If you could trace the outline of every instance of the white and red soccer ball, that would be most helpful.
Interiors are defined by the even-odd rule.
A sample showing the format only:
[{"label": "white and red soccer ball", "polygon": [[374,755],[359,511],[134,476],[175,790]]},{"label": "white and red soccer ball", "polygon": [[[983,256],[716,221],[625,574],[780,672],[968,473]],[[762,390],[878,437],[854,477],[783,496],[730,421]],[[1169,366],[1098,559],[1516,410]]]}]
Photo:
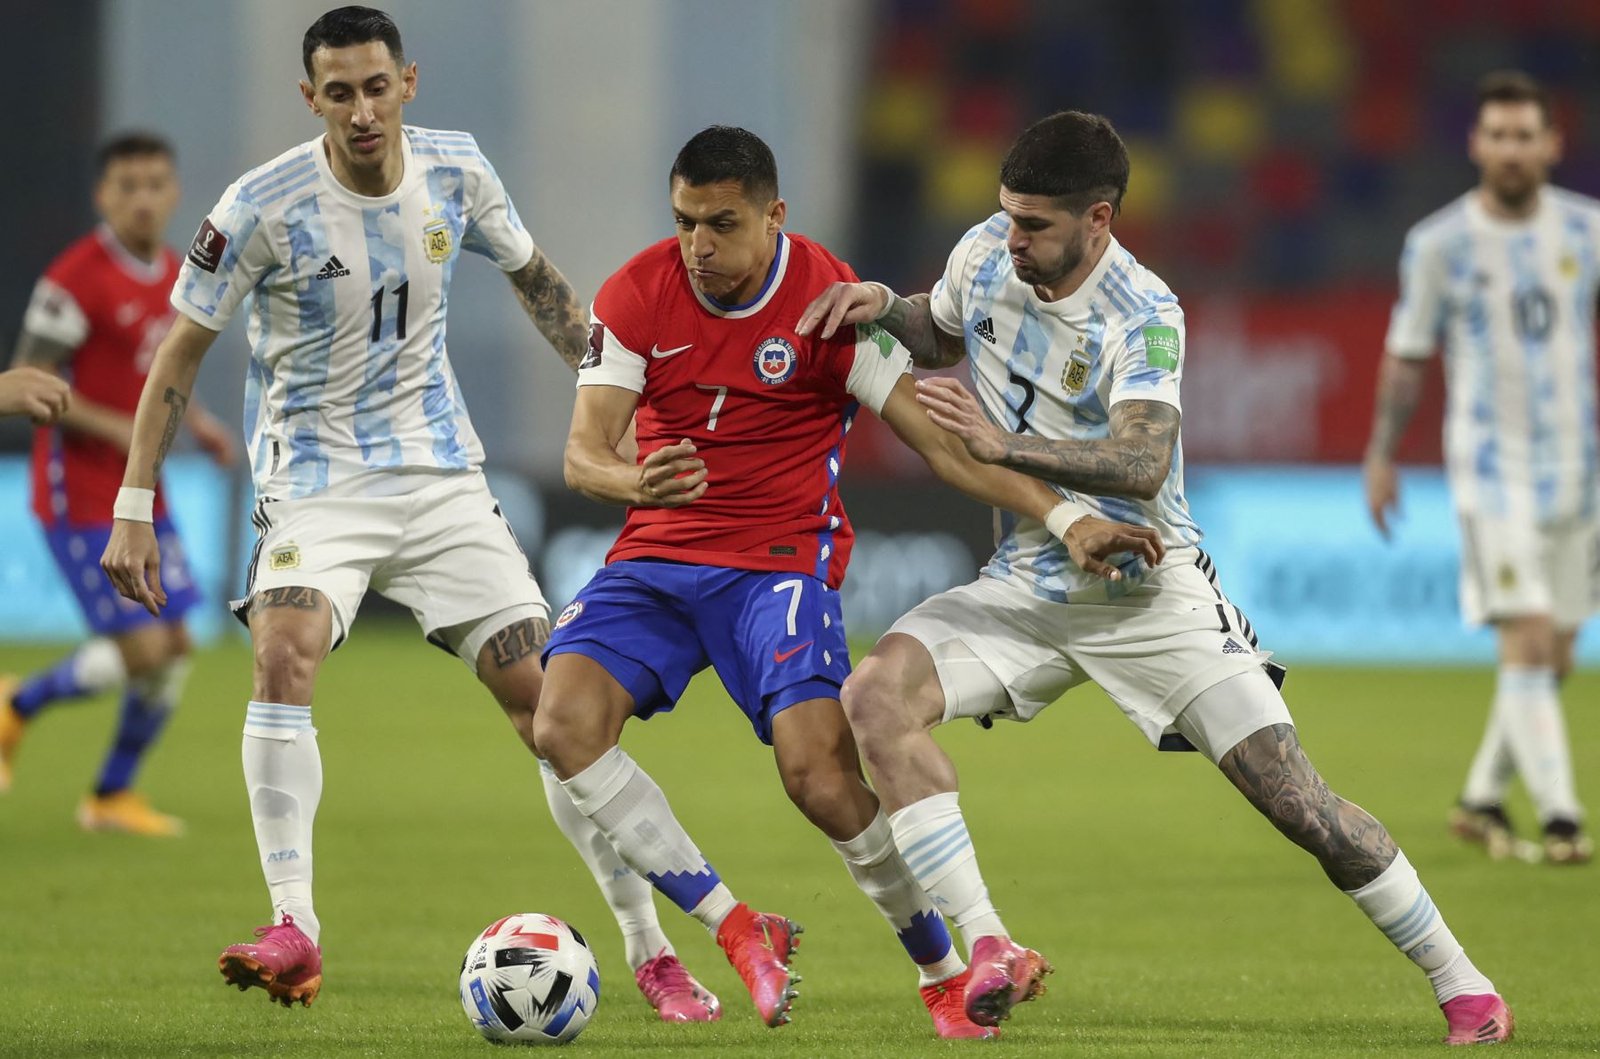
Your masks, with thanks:
[{"label": "white and red soccer ball", "polygon": [[562,921],[544,914],[526,913],[501,918],[484,930],[468,948],[460,973],[460,996],[465,1013],[484,1037],[498,1043],[563,1043],[576,1037],[592,1018],[599,1000],[600,982],[595,956],[580,933]]}]

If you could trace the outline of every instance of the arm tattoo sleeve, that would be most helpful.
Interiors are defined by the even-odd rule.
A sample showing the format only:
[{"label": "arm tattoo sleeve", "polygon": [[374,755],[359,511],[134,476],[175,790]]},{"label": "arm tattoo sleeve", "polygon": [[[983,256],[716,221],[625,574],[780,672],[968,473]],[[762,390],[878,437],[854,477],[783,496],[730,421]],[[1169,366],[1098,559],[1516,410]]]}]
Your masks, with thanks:
[{"label": "arm tattoo sleeve", "polygon": [[169,406],[169,412],[167,422],[159,444],[152,472],[155,479],[159,480],[160,472],[165,459],[177,435],[189,398],[172,387],[168,387],[163,398]]},{"label": "arm tattoo sleeve", "polygon": [[503,669],[529,656],[540,652],[549,639],[550,629],[548,620],[542,619],[525,619],[513,623],[494,635],[488,643],[496,666]]},{"label": "arm tattoo sleeve", "polygon": [[1406,360],[1391,356],[1385,359],[1381,373],[1369,450],[1388,459],[1393,457],[1420,400],[1424,371],[1423,362]]},{"label": "arm tattoo sleeve", "polygon": [[1111,435],[1108,439],[1083,441],[1047,439],[1029,435],[1005,434],[1007,452],[1000,464],[1089,495],[1154,499],[1168,475],[1180,421],[1179,409],[1163,402],[1130,400],[1114,404],[1110,416]]},{"label": "arm tattoo sleeve", "polygon": [[878,322],[907,348],[915,365],[925,369],[937,369],[952,366],[965,357],[965,344],[963,338],[945,333],[933,320],[930,307],[930,294],[918,294],[906,299],[890,293],[892,299],[889,310]]},{"label": "arm tattoo sleeve", "polygon": [[575,371],[587,351],[588,333],[587,315],[567,280],[536,246],[532,259],[522,268],[508,275],[526,313],[541,333],[551,344],[569,368]]}]

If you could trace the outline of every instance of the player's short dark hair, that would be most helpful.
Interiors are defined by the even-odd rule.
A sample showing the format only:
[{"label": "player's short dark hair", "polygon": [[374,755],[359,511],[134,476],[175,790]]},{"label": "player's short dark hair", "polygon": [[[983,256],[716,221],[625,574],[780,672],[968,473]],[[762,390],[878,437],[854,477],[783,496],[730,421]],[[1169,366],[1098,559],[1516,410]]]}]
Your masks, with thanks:
[{"label": "player's short dark hair", "polygon": [[1533,103],[1537,105],[1547,126],[1554,122],[1550,95],[1543,85],[1527,73],[1512,69],[1492,71],[1480,80],[1477,91],[1479,115],[1486,105],[1492,103]]},{"label": "player's short dark hair", "polygon": [[1071,213],[1080,214],[1096,202],[1107,201],[1118,212],[1129,180],[1129,160],[1125,145],[1109,121],[1103,116],[1070,110],[1054,113],[1026,129],[1008,151],[1001,165],[1001,184],[1012,193],[1052,197]]},{"label": "player's short dark hair", "polygon": [[779,189],[776,161],[770,148],[760,137],[745,129],[733,126],[713,125],[696,134],[680,150],[669,172],[669,184],[680,179],[693,187],[729,180],[739,181],[747,198],[763,205],[778,197]]},{"label": "player's short dark hair", "polygon": [[127,158],[156,156],[164,156],[175,162],[177,153],[169,140],[155,133],[143,130],[129,130],[114,135],[102,142],[95,152],[95,174],[97,178],[103,177],[113,161]]},{"label": "player's short dark hair", "polygon": [[339,48],[379,41],[384,43],[397,65],[403,66],[405,61],[400,33],[396,24],[387,13],[377,9],[351,5],[328,11],[313,23],[305,33],[302,46],[303,62],[307,78],[314,79],[312,60],[314,52],[322,47]]}]

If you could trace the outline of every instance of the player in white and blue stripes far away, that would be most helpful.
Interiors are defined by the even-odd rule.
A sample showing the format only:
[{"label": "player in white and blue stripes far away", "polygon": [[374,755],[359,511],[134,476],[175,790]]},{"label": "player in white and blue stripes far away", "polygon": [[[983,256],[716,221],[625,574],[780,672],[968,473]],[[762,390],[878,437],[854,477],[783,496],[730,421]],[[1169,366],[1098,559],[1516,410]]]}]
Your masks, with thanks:
[{"label": "player in white and blue stripes far away", "polygon": [[[230,985],[264,988],[276,1002],[310,1004],[322,986],[320,925],[312,904],[312,824],[322,788],[322,766],[310,709],[317,674],[327,654],[344,639],[368,588],[411,608],[429,641],[457,655],[497,699],[530,750],[533,718],[543,678],[538,655],[550,632],[548,606],[481,472],[483,453],[446,354],[445,327],[450,280],[463,249],[484,256],[505,272],[534,325],[574,371],[587,349],[587,313],[566,280],[533,243],[493,168],[468,133],[406,127],[401,112],[417,91],[418,75],[388,14],[370,8],[345,6],[318,18],[302,40],[304,104],[325,124],[324,134],[245,174],[228,189],[200,228],[171,294],[178,320],[157,351],[140,401],[113,534],[101,563],[122,594],[157,612],[164,603],[149,492],[185,411],[201,359],[236,312],[245,316],[251,351],[244,419],[253,458],[258,540],[236,613],[250,627],[256,668],[243,737],[244,779],[273,915],[254,940],[225,948],[217,964]],[[545,767],[545,794],[558,825],[581,854],[617,918],[639,986],[665,1021],[710,1021],[720,1004],[685,972],[656,919],[651,884],[632,873]]]},{"label": "player in white and blue stripes far away", "polygon": [[932,294],[901,298],[880,284],[836,284],[811,304],[797,330],[877,321],[904,344],[920,368],[943,368],[968,360],[976,397],[955,379],[924,379],[917,388],[934,421],[962,437],[973,457],[1040,477],[1088,515],[1159,529],[1166,551],[1155,567],[1126,556],[1111,579],[1085,572],[1037,524],[1001,519],[998,549],[978,580],[927,600],[897,622],[844,684],[842,700],[902,855],[969,946],[971,971],[966,1004],[973,1021],[993,1023],[1039,992],[1050,966],[1041,955],[1012,941],[988,894],[961,811],[954,765],[932,737],[933,727],[956,718],[1028,720],[1078,683],[1097,682],[1153,744],[1184,742],[1203,752],[1277,829],[1316,858],[1327,875],[1426,976],[1447,1019],[1451,1044],[1501,1041],[1512,1035],[1512,1012],[1459,945],[1407,860],[1380,822],[1332,792],[1306,757],[1277,685],[1281,676],[1241,611],[1224,596],[1183,495],[1179,387],[1187,354],[1183,315],[1171,290],[1121,245],[1109,230],[1128,185],[1129,162],[1122,140],[1104,117],[1065,110],[1027,128],[1002,161],[998,212],[959,240]]},{"label": "player in white and blue stripes far away", "polygon": [[[1558,687],[1572,668],[1576,631],[1600,604],[1600,444],[1597,440],[1595,313],[1600,284],[1600,201],[1546,183],[1562,147],[1547,94],[1533,79],[1517,71],[1498,71],[1481,81],[1468,153],[1480,172],[1479,184],[1409,230],[1400,264],[1401,296],[1392,313],[1365,470],[1368,507],[1381,532],[1400,504],[1394,452],[1419,400],[1427,359],[1443,345],[1447,387],[1445,446],[1448,475],[1462,533],[1461,604],[1466,621],[1495,627],[1500,664],[1489,721],[1450,821],[1455,834],[1485,846],[1493,859],[1527,851],[1553,864],[1586,864],[1593,855],[1592,839],[1584,832]],[[1504,807],[1508,784],[1520,774],[1540,819],[1543,846],[1517,840]]]}]

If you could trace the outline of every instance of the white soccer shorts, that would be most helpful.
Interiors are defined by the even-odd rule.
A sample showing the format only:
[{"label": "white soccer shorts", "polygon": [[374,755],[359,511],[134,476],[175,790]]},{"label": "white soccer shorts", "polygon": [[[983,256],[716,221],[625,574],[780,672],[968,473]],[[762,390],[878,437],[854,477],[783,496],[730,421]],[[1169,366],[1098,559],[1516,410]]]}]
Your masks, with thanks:
[{"label": "white soccer shorts", "polygon": [[333,647],[344,640],[368,588],[410,609],[429,638],[455,652],[475,672],[478,650],[499,628],[490,628],[481,620],[501,616],[500,628],[522,617],[549,618],[549,609],[526,558],[480,472],[448,474],[412,492],[391,497],[324,497],[258,502],[252,516],[259,535],[250,563],[246,596],[232,605],[242,621],[256,593],[278,587],[310,587],[328,597],[333,613]]},{"label": "white soccer shorts", "polygon": [[[986,576],[930,598],[897,621],[890,631],[915,637],[931,652],[946,699],[944,721],[961,717],[1029,720],[1071,688],[1093,680],[1154,745],[1201,692],[1235,676],[1262,668],[1271,653],[1260,650],[1249,619],[1221,593],[1210,558],[1195,548],[1169,550],[1166,560],[1139,584],[1113,585],[1076,594],[1069,604],[1042,599],[1021,587]],[[1241,725],[1240,716],[1201,717],[1190,714],[1185,721],[1213,746]],[[1239,702],[1254,730],[1276,723],[1292,723],[1279,695],[1274,709],[1263,711],[1259,702]],[[1226,702],[1211,704],[1213,712],[1231,713],[1235,708]]]},{"label": "white soccer shorts", "polygon": [[1472,625],[1481,625],[1506,617],[1549,614],[1558,628],[1572,631],[1600,608],[1600,525],[1589,519],[1570,520],[1547,527],[1463,513],[1460,594],[1463,618]]}]

